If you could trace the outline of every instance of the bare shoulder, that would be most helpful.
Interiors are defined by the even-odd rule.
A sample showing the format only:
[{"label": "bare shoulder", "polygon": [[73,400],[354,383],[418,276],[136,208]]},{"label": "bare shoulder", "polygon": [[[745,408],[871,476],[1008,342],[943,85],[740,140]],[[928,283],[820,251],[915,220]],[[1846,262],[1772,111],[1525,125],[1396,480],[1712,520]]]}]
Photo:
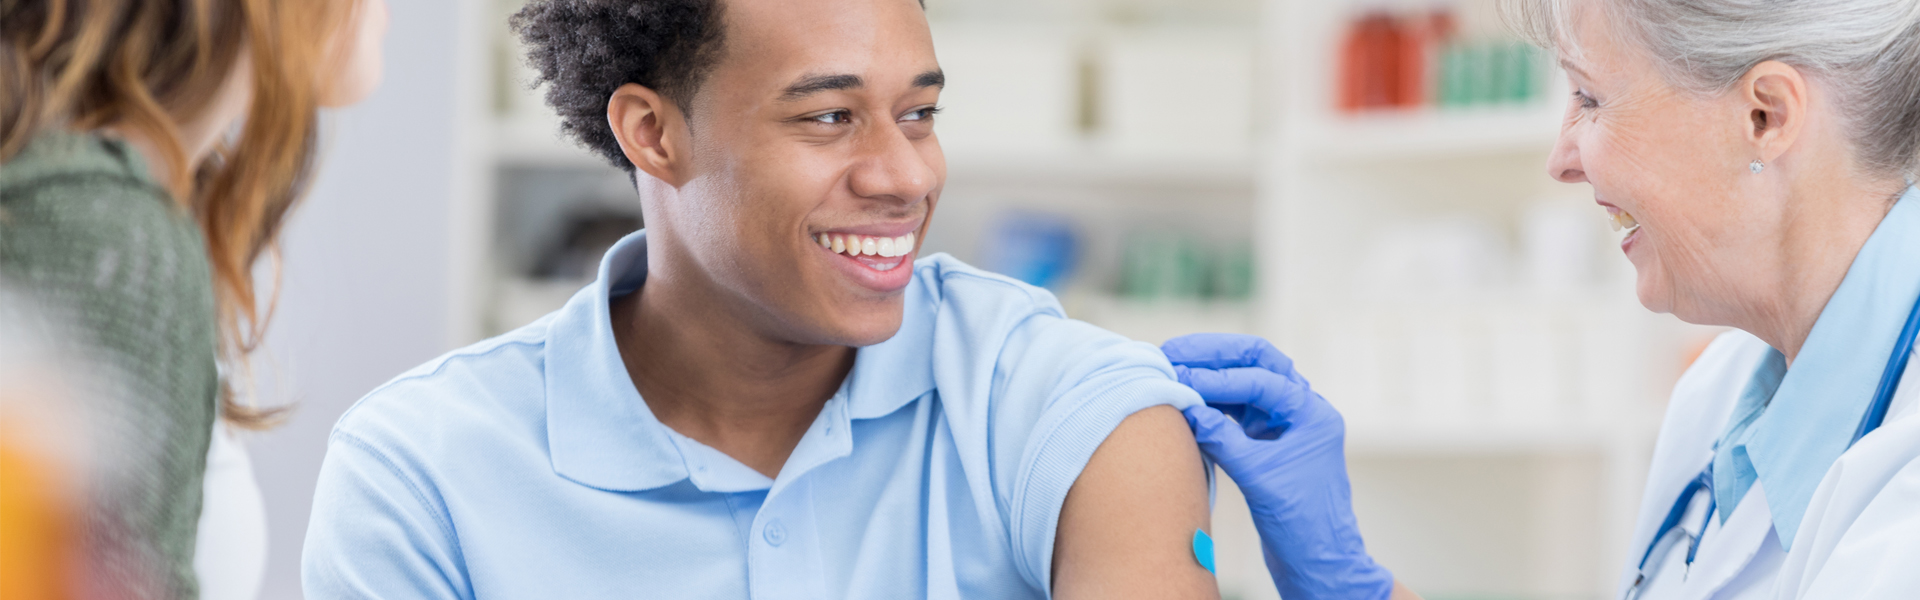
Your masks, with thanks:
[{"label": "bare shoulder", "polygon": [[1191,550],[1194,531],[1211,529],[1204,466],[1192,434],[1180,411],[1168,405],[1146,408],[1126,418],[1098,448],[1069,491],[1060,516],[1054,551],[1052,588],[1056,598],[1218,598],[1218,589],[1212,573],[1199,564]]}]

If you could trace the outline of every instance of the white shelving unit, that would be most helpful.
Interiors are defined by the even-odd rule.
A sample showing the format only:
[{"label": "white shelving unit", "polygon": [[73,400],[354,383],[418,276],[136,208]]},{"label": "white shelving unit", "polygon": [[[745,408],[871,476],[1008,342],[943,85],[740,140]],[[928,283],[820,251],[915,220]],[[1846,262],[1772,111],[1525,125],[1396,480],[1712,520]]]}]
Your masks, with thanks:
[{"label": "white shelving unit", "polygon": [[[1557,135],[1562,90],[1550,87],[1539,104],[1495,108],[1342,115],[1331,109],[1334,51],[1356,4],[1308,0],[1057,0],[933,0],[929,9],[948,84],[940,129],[950,173],[926,248],[973,260],[996,213],[1013,208],[1059,212],[1081,218],[1087,249],[1084,280],[1061,296],[1070,314],[1151,343],[1195,330],[1257,333],[1275,341],[1347,416],[1355,504],[1372,551],[1407,583],[1431,598],[1597,598],[1611,595],[1664,399],[1688,347],[1703,335],[1639,309],[1617,255],[1593,252],[1614,265],[1575,285],[1543,290],[1512,277],[1494,284],[1393,295],[1368,294],[1357,281],[1379,241],[1403,225],[1462,219],[1489,224],[1504,239],[1520,237],[1530,211],[1544,204],[1577,206],[1584,191],[1548,181],[1543,162]],[[1257,292],[1252,302],[1136,302],[1115,298],[1111,282],[1123,234],[1139,228],[1179,229],[1254,243]],[[491,168],[487,209],[505,215],[508,174],[545,170],[615,180],[620,173],[564,139],[531,94],[505,95],[502,112],[479,128]],[[1215,515],[1223,591],[1230,599],[1274,598],[1244,506],[1223,477]],[[564,301],[569,284],[526,280],[506,254],[528,250],[494,243],[484,275],[488,334],[511,328]],[[1468,34],[1492,29],[1491,0],[1464,0],[1458,7]],[[479,225],[506,239],[513,220],[497,216]],[[1592,236],[1602,246],[1601,212],[1592,210]],[[516,0],[495,0],[508,15]]]},{"label": "white shelving unit", "polygon": [[[1521,106],[1340,116],[1332,109],[1335,51],[1353,6],[1308,0],[1266,0],[1261,13],[1262,85],[1278,114],[1258,160],[1257,222],[1262,290],[1256,321],[1347,416],[1356,509],[1374,555],[1427,597],[1602,598],[1613,593],[1665,398],[1684,361],[1682,348],[1701,334],[1639,308],[1623,260],[1608,249],[1599,209],[1591,209],[1591,228],[1572,232],[1590,238],[1602,268],[1569,285],[1535,286],[1502,265],[1480,284],[1450,285],[1449,276],[1389,294],[1368,288],[1373,252],[1416,230],[1406,224],[1483,225],[1507,239],[1526,238],[1530,211],[1583,205],[1585,191],[1549,181],[1544,162],[1557,137],[1565,86],[1556,72],[1542,102]],[[1456,5],[1467,36],[1498,30],[1491,1],[1470,0]]]}]

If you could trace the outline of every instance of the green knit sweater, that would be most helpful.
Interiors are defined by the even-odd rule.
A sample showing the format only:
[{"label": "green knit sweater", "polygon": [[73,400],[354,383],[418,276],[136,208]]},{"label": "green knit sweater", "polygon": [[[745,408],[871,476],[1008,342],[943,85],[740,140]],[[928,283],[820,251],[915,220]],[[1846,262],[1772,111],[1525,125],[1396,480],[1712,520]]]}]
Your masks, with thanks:
[{"label": "green knit sweater", "polygon": [[211,275],[203,239],[195,223],[150,176],[142,157],[124,142],[92,135],[51,132],[37,136],[22,152],[0,164],[0,288],[30,299],[68,328],[60,342],[103,373],[87,373],[75,386],[103,405],[85,408],[90,447],[112,454],[96,477],[89,540],[105,553],[104,575],[139,585],[160,585],[164,598],[198,598],[192,562],[202,498],[202,483],[218,394],[216,318]]}]

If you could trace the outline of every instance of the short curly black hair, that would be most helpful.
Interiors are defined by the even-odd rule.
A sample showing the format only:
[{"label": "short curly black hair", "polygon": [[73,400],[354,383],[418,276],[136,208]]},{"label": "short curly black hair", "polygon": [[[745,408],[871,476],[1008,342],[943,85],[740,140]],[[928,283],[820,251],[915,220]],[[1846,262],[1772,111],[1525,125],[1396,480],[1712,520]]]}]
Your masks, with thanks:
[{"label": "short curly black hair", "polygon": [[539,73],[534,85],[546,84],[546,101],[562,119],[562,130],[592,151],[631,173],[633,169],[608,124],[606,110],[608,99],[617,88],[631,82],[653,89],[689,114],[692,97],[720,57],[724,38],[720,0],[533,0],[511,18],[511,26],[528,48],[527,62]]}]

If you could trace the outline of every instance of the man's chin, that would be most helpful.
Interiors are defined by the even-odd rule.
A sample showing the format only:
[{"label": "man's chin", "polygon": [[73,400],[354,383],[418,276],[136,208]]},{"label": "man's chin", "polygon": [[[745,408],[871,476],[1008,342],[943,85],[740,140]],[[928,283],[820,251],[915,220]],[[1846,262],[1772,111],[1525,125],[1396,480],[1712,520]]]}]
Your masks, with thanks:
[{"label": "man's chin", "polygon": [[835,344],[856,347],[870,346],[887,341],[897,334],[902,324],[902,298],[896,297],[889,302],[890,307],[845,319],[837,329],[839,333]]}]

